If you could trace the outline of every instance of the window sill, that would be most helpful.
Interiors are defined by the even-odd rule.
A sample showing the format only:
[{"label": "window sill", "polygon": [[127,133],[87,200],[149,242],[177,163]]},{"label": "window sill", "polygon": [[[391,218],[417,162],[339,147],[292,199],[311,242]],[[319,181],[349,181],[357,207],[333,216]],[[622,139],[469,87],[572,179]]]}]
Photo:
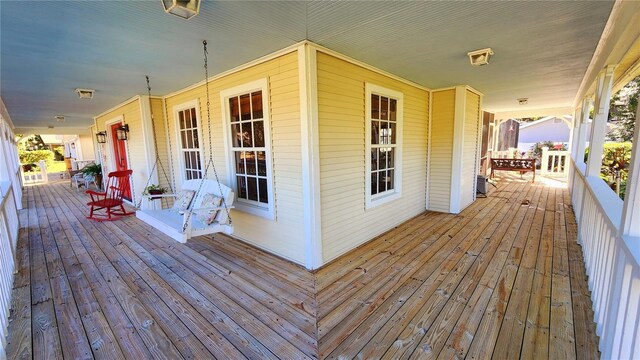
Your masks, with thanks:
[{"label": "window sill", "polygon": [[383,204],[385,204],[398,199],[402,197],[400,192],[395,192],[376,197],[368,196],[367,198],[366,205],[366,209],[374,208]]},{"label": "window sill", "polygon": [[236,210],[264,218],[270,220],[275,220],[275,215],[272,207],[264,207],[244,202],[237,200],[234,204]]}]

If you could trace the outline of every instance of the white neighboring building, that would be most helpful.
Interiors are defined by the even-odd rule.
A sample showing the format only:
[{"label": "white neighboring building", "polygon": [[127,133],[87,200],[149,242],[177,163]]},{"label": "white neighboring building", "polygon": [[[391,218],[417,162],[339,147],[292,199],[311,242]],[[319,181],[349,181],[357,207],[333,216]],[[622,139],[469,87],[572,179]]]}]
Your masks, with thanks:
[{"label": "white neighboring building", "polygon": [[574,118],[568,114],[563,116],[551,116],[545,117],[533,122],[527,123],[521,123],[519,136],[518,147],[519,151],[523,152],[528,151],[538,142],[546,141],[550,141],[558,143],[568,144],[570,140],[570,128]]}]

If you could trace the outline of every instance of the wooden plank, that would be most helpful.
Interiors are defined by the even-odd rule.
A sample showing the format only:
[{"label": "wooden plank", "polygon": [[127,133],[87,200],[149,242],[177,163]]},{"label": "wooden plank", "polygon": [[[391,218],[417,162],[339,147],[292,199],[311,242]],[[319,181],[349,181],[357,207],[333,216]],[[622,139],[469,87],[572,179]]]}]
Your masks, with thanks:
[{"label": "wooden plank", "polygon": [[[478,230],[464,221],[447,230],[445,234],[440,236],[431,248],[420,248],[413,252],[412,256],[408,256],[394,265],[395,273],[388,274],[384,280],[377,279],[371,282],[371,286],[363,288],[356,297],[348,303],[344,303],[333,310],[328,322],[326,318],[319,320],[320,348],[320,355],[327,354],[332,351],[361,323],[373,312],[409,278],[426,278],[435,271],[435,267],[426,269],[424,274],[415,277],[415,272],[420,269],[422,264],[428,261],[433,263],[436,267],[452,252],[464,254],[463,247],[458,245],[468,238],[473,238],[469,234]],[[495,204],[496,199],[489,199],[486,207],[472,217],[477,223],[486,225],[491,219],[489,215]],[[332,326],[334,322],[340,323],[340,327]],[[327,335],[323,337],[323,326]],[[442,276],[434,275],[444,279],[446,272]]]},{"label": "wooden plank", "polygon": [[546,195],[541,186],[534,184],[536,191],[529,201],[523,201],[523,206],[528,208],[521,225],[517,230],[514,241],[510,249],[506,262],[502,268],[497,283],[497,285],[492,294],[481,321],[474,335],[467,353],[467,358],[474,359],[482,358],[486,359],[491,357],[509,301],[520,262],[522,258],[522,250],[526,243],[530,229],[530,225],[536,214],[540,212],[537,207],[541,197],[546,201]]},{"label": "wooden plank", "polygon": [[43,245],[46,259],[58,330],[63,336],[59,336],[64,356],[73,359],[91,359],[93,355],[78,310],[77,306],[68,281],[66,272],[63,266],[54,237],[54,231],[60,234],[59,222],[52,222],[47,215],[47,210],[51,209],[51,205],[47,198],[43,198],[41,194],[42,187],[34,187],[34,191]]},{"label": "wooden plank", "polygon": [[554,251],[554,236],[556,189],[551,189],[547,198],[547,203],[545,207],[545,214],[533,281],[527,314],[525,330],[523,341],[521,358],[532,359],[545,359],[549,357],[549,334],[551,287],[552,279],[551,275]]},{"label": "wooden plank", "polygon": [[553,272],[551,302],[551,316],[550,333],[549,356],[554,359],[576,359],[574,324],[574,318],[572,310],[572,304],[568,260],[566,224],[564,212],[564,196],[560,196],[555,205],[554,247]]},{"label": "wooden plank", "polygon": [[598,344],[598,339],[595,329],[594,316],[592,308],[591,295],[588,286],[588,281],[584,265],[584,257],[581,246],[577,242],[577,225],[569,193],[565,192],[563,198],[563,213],[565,218],[569,276],[570,276],[571,298],[575,340],[576,358],[581,359],[596,359],[600,358],[600,354]]},{"label": "wooden plank", "polygon": [[[64,213],[72,223],[75,231],[82,245],[91,257],[101,275],[104,279],[104,284],[110,288],[114,296],[114,301],[118,302],[131,321],[153,357],[164,358],[182,358],[181,354],[165,332],[161,318],[155,318],[146,304],[155,299],[143,297],[138,286],[133,284],[129,272],[119,273],[117,267],[122,269],[121,259],[109,258],[97,244],[96,240],[106,242],[105,237],[81,214],[77,215],[77,210],[74,206],[68,207],[65,201],[61,201],[60,205],[65,209]],[[146,303],[141,302],[142,298]],[[129,280],[128,284],[125,279]]]},{"label": "wooden plank", "polygon": [[28,207],[20,211],[20,222],[22,226],[19,231],[18,238],[16,256],[16,272],[14,276],[11,305],[11,312],[9,321],[6,354],[8,359],[32,359],[31,315],[30,272],[29,245],[29,235],[30,227],[28,221]]},{"label": "wooden plank", "polygon": [[42,238],[43,237],[42,230],[45,224],[40,224],[33,192],[35,187],[29,187],[28,194],[30,198],[28,202],[30,206],[29,213],[29,227],[35,231],[29,231],[31,278],[32,332],[33,354],[34,359],[62,358],[62,351],[53,304],[53,303]]},{"label": "wooden plank", "polygon": [[[96,358],[113,359],[122,359],[126,358],[97,301],[89,282],[82,269],[67,236],[70,232],[62,226],[67,221],[63,216],[58,216],[63,210],[52,195],[51,190],[40,195],[47,197],[53,206],[45,208],[53,232],[57,247],[65,269],[71,290],[75,299],[84,328],[93,353]],[[145,351],[138,355],[149,355]]]}]

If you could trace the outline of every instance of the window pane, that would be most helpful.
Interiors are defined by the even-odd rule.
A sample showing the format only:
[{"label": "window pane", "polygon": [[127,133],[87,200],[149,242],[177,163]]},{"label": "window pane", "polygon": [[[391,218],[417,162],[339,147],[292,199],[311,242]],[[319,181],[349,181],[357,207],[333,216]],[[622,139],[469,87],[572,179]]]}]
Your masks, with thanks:
[{"label": "window pane", "polygon": [[191,111],[192,127],[197,127],[196,110],[195,108],[192,108]]},{"label": "window pane", "polygon": [[256,167],[255,160],[255,152],[243,152],[245,159],[246,169],[246,173],[249,175],[253,175],[255,176]]},{"label": "window pane", "polygon": [[183,110],[185,111],[181,111],[184,113],[185,124],[185,128],[190,128],[192,127],[191,122],[191,115],[189,111],[187,110]]},{"label": "window pane", "polygon": [[241,119],[244,120],[250,120],[251,118],[251,107],[249,94],[245,94],[240,96],[240,109]]},{"label": "window pane", "polygon": [[194,154],[196,158],[197,164],[196,168],[201,171],[202,167],[201,161],[200,154],[197,150],[197,152],[194,152]]},{"label": "window pane", "polygon": [[387,157],[387,168],[393,168],[395,164],[395,149],[393,148],[388,148]]},{"label": "window pane", "polygon": [[389,123],[385,121],[381,121],[380,124],[380,139],[379,143],[382,144],[389,144],[389,129],[388,127]]},{"label": "window pane", "polygon": [[239,105],[237,96],[229,99],[229,103],[231,120],[233,122],[239,121],[240,120],[239,113]]},{"label": "window pane", "polygon": [[239,151],[235,151],[234,154],[235,154],[236,166],[236,174],[243,174],[245,173],[244,164],[244,160],[242,154],[243,153]]},{"label": "window pane", "polygon": [[178,112],[179,119],[179,123],[180,129],[184,129],[185,127],[184,119],[184,115],[182,111]]},{"label": "window pane", "polygon": [[186,133],[186,139],[187,141],[186,148],[194,148],[192,133],[194,131],[190,130],[188,130],[184,133]]},{"label": "window pane", "polygon": [[247,185],[248,199],[251,200],[258,201],[258,191],[256,178],[251,177],[247,177]]},{"label": "window pane", "polygon": [[183,149],[186,148],[187,148],[186,131],[182,131],[180,132],[181,138],[181,145]]},{"label": "window pane", "polygon": [[382,171],[378,173],[379,189],[379,193],[386,191],[386,172],[384,171]]},{"label": "window pane", "polygon": [[390,122],[389,125],[390,140],[390,144],[396,144],[396,123],[394,122]]},{"label": "window pane", "polygon": [[377,174],[376,172],[372,172],[371,175],[371,194],[374,195],[378,193],[378,187]]},{"label": "window pane", "polygon": [[253,147],[251,135],[252,133],[251,123],[249,122],[248,122],[246,123],[241,123],[242,129],[242,135],[243,147]]},{"label": "window pane", "polygon": [[266,158],[266,154],[264,151],[261,151],[257,152],[257,165],[258,173],[256,173],[260,176],[267,176]]},{"label": "window pane", "polygon": [[246,182],[246,178],[243,176],[237,176],[238,198],[242,198],[247,199]]},{"label": "window pane", "polygon": [[186,169],[190,169],[191,167],[191,160],[189,152],[185,152],[184,155],[185,167]]},{"label": "window pane", "polygon": [[193,152],[192,150],[191,155],[191,159],[192,169],[199,169],[198,160],[197,152]]},{"label": "window pane", "polygon": [[372,121],[371,124],[371,144],[378,144],[379,142],[380,122],[376,121]]},{"label": "window pane", "polygon": [[379,109],[379,96],[377,95],[373,95],[372,93],[371,102],[371,118],[374,119],[378,119],[380,118]]},{"label": "window pane", "polygon": [[268,203],[268,199],[267,180],[265,179],[258,179],[259,185],[259,201],[263,203]]},{"label": "window pane", "polygon": [[[192,131],[193,140],[194,148],[199,148],[198,133],[197,128],[194,128]],[[195,119],[194,120],[195,122]]]},{"label": "window pane", "polygon": [[388,170],[387,173],[387,190],[391,190],[394,189],[394,170]]},{"label": "window pane", "polygon": [[241,147],[241,141],[242,135],[240,125],[239,123],[236,123],[232,124],[232,131],[231,129],[232,135],[231,134],[233,143],[232,146],[235,147]]},{"label": "window pane", "polygon": [[389,99],[385,97],[381,97],[380,114],[380,119],[385,120],[389,119],[388,118],[388,101]]},{"label": "window pane", "polygon": [[253,122],[253,128],[254,134],[253,139],[255,148],[256,147],[263,147],[265,146],[264,135],[264,125],[263,121],[257,121]]},{"label": "window pane", "polygon": [[263,118],[262,93],[260,90],[259,92],[255,92],[251,94],[252,107],[253,113],[253,119],[259,119]]},{"label": "window pane", "polygon": [[378,169],[385,169],[387,168],[387,164],[386,160],[387,156],[387,153],[385,148],[381,148],[377,149],[379,153],[379,158]]},{"label": "window pane", "polygon": [[376,148],[372,149],[371,150],[371,170],[377,170],[378,168],[378,149]]},{"label": "window pane", "polygon": [[394,99],[390,99],[390,105],[389,116],[389,120],[396,121],[397,117],[397,101]]}]

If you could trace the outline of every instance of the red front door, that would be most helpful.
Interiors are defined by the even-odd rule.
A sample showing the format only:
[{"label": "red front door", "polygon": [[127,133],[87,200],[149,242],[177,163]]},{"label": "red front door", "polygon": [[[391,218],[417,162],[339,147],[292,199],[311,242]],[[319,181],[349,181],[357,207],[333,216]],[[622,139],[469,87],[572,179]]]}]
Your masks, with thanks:
[{"label": "red front door", "polygon": [[[122,126],[122,123],[116,123],[111,125],[110,130],[111,130],[111,134],[115,167],[115,171],[127,170],[128,168],[127,156],[126,145],[125,140],[118,140],[116,131],[118,127]],[[130,189],[127,189],[127,192],[122,196],[131,202],[131,198]]]}]

